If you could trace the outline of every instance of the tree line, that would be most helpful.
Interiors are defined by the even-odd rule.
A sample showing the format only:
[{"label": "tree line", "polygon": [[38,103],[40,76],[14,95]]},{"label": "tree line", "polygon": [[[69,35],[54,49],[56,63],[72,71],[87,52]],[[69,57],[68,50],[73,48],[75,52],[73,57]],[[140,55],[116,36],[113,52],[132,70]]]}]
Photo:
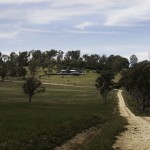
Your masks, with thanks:
[{"label": "tree line", "polygon": [[115,55],[111,55],[107,57],[106,55],[90,54],[83,54],[81,57],[81,53],[80,50],[72,50],[65,53],[63,51],[59,50],[52,49],[47,51],[36,50],[19,52],[18,54],[14,52],[11,52],[11,53],[7,55],[0,52],[0,76],[2,80],[7,77],[11,77],[11,78],[15,77],[19,77],[24,78],[27,74],[27,68],[26,70],[27,66],[31,75],[31,76],[35,76],[37,69],[41,67],[43,71],[45,74],[50,73],[54,70],[58,71],[62,69],[78,69],[82,70],[86,69],[95,70],[98,72],[101,70],[113,70],[115,74],[116,73],[122,70],[122,68],[128,68],[129,66],[129,60],[118,55],[114,56]]},{"label": "tree line", "polygon": [[146,107],[150,107],[150,74],[150,62],[148,61],[141,61],[143,62],[135,63],[128,69],[121,72],[122,76],[122,77],[119,83],[120,85],[125,87],[130,94],[135,97],[137,104],[138,108],[143,110],[144,111]]}]

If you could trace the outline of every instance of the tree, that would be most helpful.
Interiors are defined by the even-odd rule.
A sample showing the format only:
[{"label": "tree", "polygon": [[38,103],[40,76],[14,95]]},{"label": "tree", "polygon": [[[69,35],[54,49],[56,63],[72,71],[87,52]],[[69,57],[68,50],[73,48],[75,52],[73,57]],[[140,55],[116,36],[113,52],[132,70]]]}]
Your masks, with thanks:
[{"label": "tree", "polygon": [[87,65],[85,65],[87,69],[95,69],[93,70],[99,69],[100,60],[100,56],[96,54],[90,54],[92,55],[85,54],[84,56],[83,54],[83,59],[86,64]]},{"label": "tree", "polygon": [[16,64],[11,61],[10,61],[7,63],[8,67],[8,76],[13,77],[13,78],[17,76],[17,68]]},{"label": "tree", "polygon": [[28,65],[31,76],[35,76],[36,70],[37,72],[38,65],[38,61],[35,59],[31,59]]},{"label": "tree", "polygon": [[57,56],[57,63],[59,63],[63,60],[63,56],[64,52],[60,50],[59,49]]},{"label": "tree", "polygon": [[103,71],[102,73],[101,71],[101,76],[96,79],[96,84],[95,85],[99,91],[103,98],[106,105],[106,101],[108,93],[112,90],[113,86],[113,81],[112,80],[114,77],[114,75],[112,71]]},{"label": "tree", "polygon": [[72,67],[78,68],[79,66],[80,52],[80,50],[71,50],[73,51],[68,51],[65,56],[64,59],[65,65],[69,67],[70,68],[74,68]]},{"label": "tree", "polygon": [[65,59],[69,59],[70,60],[75,61],[79,60],[80,56],[80,50],[71,50],[73,51],[68,51],[65,56]]},{"label": "tree", "polygon": [[24,67],[28,65],[28,61],[30,54],[29,52],[25,51],[23,52],[19,52],[19,56],[17,57],[18,65],[19,66],[23,66]]},{"label": "tree", "polygon": [[122,79],[120,81],[121,85],[125,87],[130,94],[136,98],[138,106],[144,111],[145,109],[145,107],[150,106],[150,75],[149,77],[150,71],[150,63],[148,61],[145,61],[135,64],[127,70],[122,74]]},{"label": "tree", "polygon": [[62,65],[63,57],[64,52],[60,50],[59,49],[57,56],[57,71],[61,69],[62,69]]},{"label": "tree", "polygon": [[9,60],[9,56],[5,54],[3,54],[2,57],[3,62],[7,62]]},{"label": "tree", "polygon": [[44,58],[44,61],[42,66],[43,68],[46,67],[48,69],[48,73],[51,73],[54,67],[55,65],[56,67],[56,60],[58,52],[58,51],[54,49],[50,49],[52,50],[47,51],[43,54]]},{"label": "tree", "polygon": [[18,56],[15,52],[11,52],[9,58],[10,56],[10,62],[12,62],[14,64],[18,63],[17,62]]},{"label": "tree", "polygon": [[137,65],[138,59],[136,55],[131,55],[130,58],[130,62],[131,66],[135,65],[136,63]]},{"label": "tree", "polygon": [[6,77],[8,72],[7,71],[7,65],[9,58],[8,56],[3,54],[0,52],[0,73],[1,81],[3,81],[5,77]]},{"label": "tree", "polygon": [[25,82],[22,87],[23,87],[24,92],[28,97],[29,102],[31,102],[31,99],[33,95],[37,93],[44,92],[45,91],[45,87],[42,87],[42,82],[36,79],[37,78],[30,77],[28,78],[27,78]]},{"label": "tree", "polygon": [[25,78],[25,77],[27,74],[27,72],[25,68],[21,66],[17,68],[17,72],[19,77],[21,77]]},{"label": "tree", "polygon": [[1,66],[0,64],[0,73],[1,81],[4,81],[5,76],[6,78],[7,72],[7,67],[5,62],[3,62]]},{"label": "tree", "polygon": [[116,74],[122,70],[122,69],[130,67],[129,66],[129,61],[125,58],[122,57],[118,55],[114,56],[115,55],[110,55],[107,60],[105,69],[112,70],[113,70],[115,74]]}]

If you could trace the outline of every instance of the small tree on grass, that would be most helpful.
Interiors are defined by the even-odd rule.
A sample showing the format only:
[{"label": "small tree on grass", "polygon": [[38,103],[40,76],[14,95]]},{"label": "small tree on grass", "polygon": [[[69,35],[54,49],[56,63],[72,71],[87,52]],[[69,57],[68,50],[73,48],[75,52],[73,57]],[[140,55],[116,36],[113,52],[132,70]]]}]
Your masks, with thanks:
[{"label": "small tree on grass", "polygon": [[37,78],[30,77],[29,78],[28,77],[23,85],[23,88],[24,92],[28,97],[29,102],[31,102],[32,96],[37,93],[40,93],[45,91],[45,87],[42,87],[42,82],[36,79]]},{"label": "small tree on grass", "polygon": [[112,79],[114,78],[113,72],[109,71],[104,71],[106,72],[101,72],[101,76],[96,79],[96,84],[95,85],[99,91],[103,98],[106,105],[107,94],[108,96],[109,91],[111,91],[113,87],[113,83]]},{"label": "small tree on grass", "polygon": [[4,80],[7,75],[7,68],[6,64],[2,64],[0,67],[0,73],[1,81],[5,81]]}]

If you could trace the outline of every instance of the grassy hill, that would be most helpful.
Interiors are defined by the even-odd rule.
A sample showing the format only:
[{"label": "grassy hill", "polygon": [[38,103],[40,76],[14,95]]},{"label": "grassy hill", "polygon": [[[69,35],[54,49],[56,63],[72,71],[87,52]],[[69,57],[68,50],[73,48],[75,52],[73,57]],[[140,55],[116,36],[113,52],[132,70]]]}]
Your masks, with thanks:
[{"label": "grassy hill", "polygon": [[[0,145],[0,149],[27,150],[31,150],[52,149],[57,146],[60,145],[67,140],[71,138],[76,134],[86,129],[96,125],[101,124],[103,133],[102,131],[103,138],[98,136],[89,144],[94,145],[100,143],[99,147],[105,149],[110,149],[112,144],[114,140],[114,136],[121,130],[124,122],[118,115],[117,104],[116,91],[110,92],[107,102],[108,102],[105,106],[102,99],[95,87],[95,80],[98,75],[94,73],[90,73],[83,76],[66,76],[63,78],[60,76],[53,76],[49,78],[45,77],[41,80],[45,82],[46,92],[44,93],[35,95],[32,100],[32,103],[28,103],[27,99],[23,92],[22,87],[23,82],[0,82]],[[66,84],[69,86],[63,85],[57,85],[58,84]],[[81,148],[86,149],[89,145]],[[90,146],[96,150],[95,146]],[[54,85],[50,83],[55,83],[56,85]]]}]

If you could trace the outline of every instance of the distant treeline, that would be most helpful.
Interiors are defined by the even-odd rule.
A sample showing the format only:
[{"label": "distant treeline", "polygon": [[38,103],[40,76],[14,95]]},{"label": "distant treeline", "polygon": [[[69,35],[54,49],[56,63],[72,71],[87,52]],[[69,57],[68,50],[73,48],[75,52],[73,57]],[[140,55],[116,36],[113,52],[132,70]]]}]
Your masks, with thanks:
[{"label": "distant treeline", "polygon": [[74,69],[87,70],[87,69],[99,71],[102,70],[112,70],[116,73],[120,71],[123,68],[128,68],[129,66],[129,61],[125,58],[122,57],[118,55],[117,56],[111,55],[108,58],[106,55],[90,54],[92,55],[85,54],[81,56],[80,50],[72,50],[65,53],[63,51],[59,50],[52,49],[47,51],[36,50],[19,52],[19,54],[12,52],[8,55],[0,53],[0,74],[2,81],[6,76],[9,77],[25,77],[27,73],[27,71],[26,66],[29,70],[31,75],[33,76],[35,75],[38,68],[41,67],[45,73],[52,73],[53,69],[57,71],[63,69]]}]

